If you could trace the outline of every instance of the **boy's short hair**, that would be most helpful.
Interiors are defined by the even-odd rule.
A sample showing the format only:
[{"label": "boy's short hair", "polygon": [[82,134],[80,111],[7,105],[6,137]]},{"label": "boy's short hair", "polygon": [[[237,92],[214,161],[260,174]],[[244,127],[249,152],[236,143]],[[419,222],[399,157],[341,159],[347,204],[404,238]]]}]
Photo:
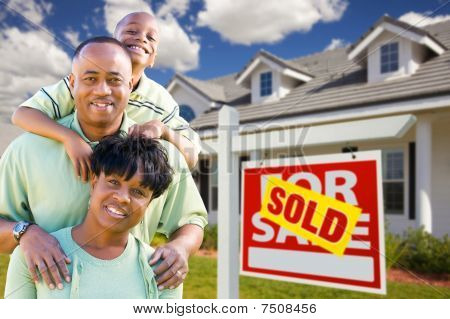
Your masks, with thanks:
[{"label": "boy's short hair", "polygon": [[147,138],[140,136],[131,136],[112,135],[103,138],[94,149],[91,158],[91,168],[94,175],[99,176],[102,172],[107,176],[114,174],[122,177],[127,181],[132,178],[140,166],[142,173],[141,186],[149,189],[153,192],[152,199],[159,197],[167,189],[171,182],[173,171],[169,164],[166,149],[156,140]]}]

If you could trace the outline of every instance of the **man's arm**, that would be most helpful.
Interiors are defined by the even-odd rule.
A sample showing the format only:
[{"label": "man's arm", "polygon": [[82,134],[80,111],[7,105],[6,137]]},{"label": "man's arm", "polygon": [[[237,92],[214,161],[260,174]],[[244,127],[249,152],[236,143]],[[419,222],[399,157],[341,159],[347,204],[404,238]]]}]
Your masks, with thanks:
[{"label": "man's arm", "polygon": [[64,146],[68,155],[71,160],[75,170],[76,175],[81,177],[83,181],[87,182],[89,175],[90,168],[89,157],[92,152],[91,147],[75,132],[65,127],[49,117],[44,113],[39,110],[25,106],[20,106],[14,113],[12,117],[12,123],[29,132],[61,142]]},{"label": "man's arm", "polygon": [[5,254],[11,254],[16,247],[17,247],[17,243],[14,238],[13,235],[13,229],[16,223],[17,222],[14,222],[8,221],[2,218],[0,218],[0,253]]},{"label": "man's arm", "polygon": [[190,256],[197,252],[200,247],[203,240],[203,229],[199,226],[191,224],[183,226],[174,233],[170,238],[168,243],[158,247],[155,251],[150,261],[150,265],[155,264],[160,258],[164,259],[161,263],[154,271],[157,276],[158,288],[161,290],[165,288],[173,289],[181,284],[184,280],[188,272],[188,260]]}]

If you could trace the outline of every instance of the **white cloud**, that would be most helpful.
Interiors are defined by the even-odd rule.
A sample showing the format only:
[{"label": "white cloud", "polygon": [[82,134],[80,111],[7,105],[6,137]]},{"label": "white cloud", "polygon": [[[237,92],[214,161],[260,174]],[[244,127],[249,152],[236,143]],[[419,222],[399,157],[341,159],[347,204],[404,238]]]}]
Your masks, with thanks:
[{"label": "white cloud", "polygon": [[225,39],[233,43],[249,45],[255,43],[273,43],[282,39],[287,35],[292,32],[298,31],[307,32],[317,23],[321,21],[326,22],[338,21],[342,16],[347,6],[347,1],[343,0],[289,0],[267,1],[254,0],[240,1],[205,0],[205,10],[198,13],[197,25],[201,26],[206,26],[216,31]]},{"label": "white cloud", "polygon": [[326,51],[335,49],[340,48],[346,47],[350,44],[348,42],[342,39],[337,38],[333,38],[329,44],[327,45],[323,51]]},{"label": "white cloud", "polygon": [[45,17],[52,13],[53,4],[44,0],[37,1],[33,0],[11,0],[6,4],[16,12],[32,22],[39,25],[42,23]]},{"label": "white cloud", "polygon": [[160,34],[160,42],[157,59],[156,60],[156,67],[170,68],[180,72],[184,72],[198,68],[200,45],[199,37],[189,37],[170,13],[165,18],[159,20]]},{"label": "white cloud", "polygon": [[81,42],[79,38],[79,32],[77,32],[69,28],[69,29],[63,32],[63,35],[68,42],[69,40],[69,42],[73,48],[76,48]]},{"label": "white cloud", "polygon": [[[200,45],[199,41],[193,37],[189,37],[180,25],[176,19],[170,12],[162,16],[157,17],[160,31],[160,42],[158,50],[158,55],[156,61],[156,67],[167,68],[173,69],[179,72],[183,72],[195,69],[198,65]],[[105,16],[105,22],[107,30],[112,34],[118,21],[127,14],[138,11],[144,11],[153,13],[148,3],[142,0],[123,1],[121,0],[105,0],[104,12]]]},{"label": "white cloud", "polygon": [[159,17],[163,17],[170,13],[175,15],[181,17],[185,15],[188,9],[189,0],[167,0],[159,9],[157,13],[158,18]]},{"label": "white cloud", "polygon": [[406,22],[417,27],[423,27],[427,25],[445,21],[450,20],[450,15],[445,15],[429,16],[428,14],[424,14],[411,11],[410,12],[403,14],[400,18],[399,16],[399,20]]},{"label": "white cloud", "polygon": [[55,42],[52,36],[43,31],[27,31],[23,32],[16,28],[8,28],[0,31],[0,55],[3,59],[0,59],[0,105],[7,107],[17,106],[21,103],[29,96],[34,93],[42,86],[54,83],[70,72],[70,58]]}]

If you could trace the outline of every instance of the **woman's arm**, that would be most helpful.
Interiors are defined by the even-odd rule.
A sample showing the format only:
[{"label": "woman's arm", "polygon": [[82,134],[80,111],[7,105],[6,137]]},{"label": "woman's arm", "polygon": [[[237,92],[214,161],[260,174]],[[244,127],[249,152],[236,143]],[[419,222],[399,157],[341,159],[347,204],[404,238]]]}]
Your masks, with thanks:
[{"label": "woman's arm", "polygon": [[6,281],[5,291],[4,295],[5,299],[36,299],[37,297],[36,287],[29,272],[22,252],[20,248],[21,247],[17,247],[11,256],[10,263],[9,263]]}]

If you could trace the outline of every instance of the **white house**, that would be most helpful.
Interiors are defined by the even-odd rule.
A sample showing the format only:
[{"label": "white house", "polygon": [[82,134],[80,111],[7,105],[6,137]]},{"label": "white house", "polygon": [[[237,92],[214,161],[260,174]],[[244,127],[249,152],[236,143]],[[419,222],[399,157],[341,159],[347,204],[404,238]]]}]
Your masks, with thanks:
[{"label": "white house", "polygon": [[421,28],[384,16],[350,48],[340,48],[286,61],[265,51],[259,51],[249,63],[236,73],[204,81],[177,74],[169,84],[168,89],[180,105],[181,112],[201,136],[204,147],[199,164],[198,185],[209,210],[212,224],[217,218],[217,143],[218,111],[223,104],[234,107],[240,112],[241,160],[285,157],[380,149],[383,155],[383,180],[385,211],[391,231],[399,233],[410,227],[423,226],[438,237],[450,232],[450,22],[442,22]]}]

